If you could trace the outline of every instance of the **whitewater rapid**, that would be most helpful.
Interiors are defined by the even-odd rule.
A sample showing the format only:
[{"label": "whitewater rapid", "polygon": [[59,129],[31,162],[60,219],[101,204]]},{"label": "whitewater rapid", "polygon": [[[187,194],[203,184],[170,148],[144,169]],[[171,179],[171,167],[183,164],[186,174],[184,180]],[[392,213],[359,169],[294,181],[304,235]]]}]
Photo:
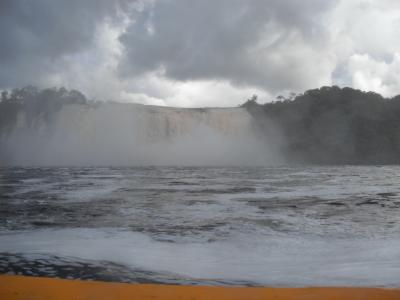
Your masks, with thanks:
[{"label": "whitewater rapid", "polygon": [[342,167],[276,167],[272,168],[236,167],[154,167],[132,168],[90,167],[36,168],[2,168],[0,175],[1,200],[0,217],[0,271],[20,274],[117,281],[189,284],[237,284],[275,286],[375,286],[400,287],[400,220],[398,212],[400,208],[399,166],[371,167],[346,166]]}]

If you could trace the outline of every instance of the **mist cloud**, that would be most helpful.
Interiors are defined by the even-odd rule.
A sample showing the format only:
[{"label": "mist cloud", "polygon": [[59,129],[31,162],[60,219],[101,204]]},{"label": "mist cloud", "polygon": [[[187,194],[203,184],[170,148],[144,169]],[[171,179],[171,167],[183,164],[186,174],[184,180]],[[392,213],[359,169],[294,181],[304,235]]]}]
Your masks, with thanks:
[{"label": "mist cloud", "polygon": [[65,105],[58,111],[53,113],[50,118],[40,117],[44,114],[37,113],[33,119],[28,110],[19,111],[17,125],[8,133],[0,136],[0,165],[69,165],[135,166],[152,165],[200,165],[204,166],[227,165],[270,165],[282,162],[277,143],[260,137],[254,127],[251,115],[244,108],[188,109],[162,108],[116,103],[107,103],[99,105]]}]

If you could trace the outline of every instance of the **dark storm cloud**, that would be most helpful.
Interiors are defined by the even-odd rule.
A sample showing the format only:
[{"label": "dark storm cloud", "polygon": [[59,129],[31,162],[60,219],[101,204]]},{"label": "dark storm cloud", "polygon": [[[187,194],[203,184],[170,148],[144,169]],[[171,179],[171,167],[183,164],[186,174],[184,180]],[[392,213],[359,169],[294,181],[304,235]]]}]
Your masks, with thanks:
[{"label": "dark storm cloud", "polygon": [[190,0],[162,0],[154,2],[143,11],[120,38],[125,48],[125,53],[121,66],[121,73],[126,76],[136,76],[150,71],[161,70],[169,78],[180,80],[213,79],[224,79],[239,84],[258,85],[272,90],[296,85],[299,69],[303,70],[304,66],[297,59],[296,42],[312,44],[317,51],[326,36],[319,16],[331,7],[336,1],[307,0],[303,1],[279,0],[253,0],[249,1],[237,0],[204,1]]},{"label": "dark storm cloud", "polygon": [[73,55],[87,48],[93,40],[97,24],[103,21],[105,17],[114,17],[120,4],[124,4],[120,1],[96,0],[0,0],[0,36],[1,40],[0,51],[0,88],[3,87],[34,83],[47,74],[53,71],[60,72],[58,62],[65,55]]}]

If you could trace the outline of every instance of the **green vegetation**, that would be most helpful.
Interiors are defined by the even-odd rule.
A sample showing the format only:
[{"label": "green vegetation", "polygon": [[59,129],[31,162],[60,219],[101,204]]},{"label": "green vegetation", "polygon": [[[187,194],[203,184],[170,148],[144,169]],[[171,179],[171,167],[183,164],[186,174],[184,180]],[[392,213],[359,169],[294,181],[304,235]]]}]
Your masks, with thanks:
[{"label": "green vegetation", "polygon": [[256,103],[254,96],[243,105],[254,117],[259,128],[266,136],[272,131],[283,136],[281,150],[288,162],[297,163],[330,164],[400,164],[400,96],[387,99],[376,93],[357,90],[349,88],[341,88],[334,86],[310,90],[298,96],[292,95],[290,99],[279,97],[280,101],[260,105]]}]

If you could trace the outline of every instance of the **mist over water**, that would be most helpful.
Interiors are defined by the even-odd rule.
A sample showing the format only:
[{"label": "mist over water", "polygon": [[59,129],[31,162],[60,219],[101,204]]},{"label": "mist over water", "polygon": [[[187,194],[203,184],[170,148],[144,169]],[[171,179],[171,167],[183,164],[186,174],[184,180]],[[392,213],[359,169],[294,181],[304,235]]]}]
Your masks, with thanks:
[{"label": "mist over water", "polygon": [[65,105],[58,111],[50,115],[42,114],[33,118],[25,111],[21,111],[18,115],[15,128],[8,134],[2,137],[1,155],[4,165],[121,165],[125,166],[150,165],[269,165],[283,162],[279,159],[277,142],[265,140],[265,135],[258,134],[250,114],[243,108],[218,108],[196,109],[175,108],[116,103],[105,103],[96,105]]}]

